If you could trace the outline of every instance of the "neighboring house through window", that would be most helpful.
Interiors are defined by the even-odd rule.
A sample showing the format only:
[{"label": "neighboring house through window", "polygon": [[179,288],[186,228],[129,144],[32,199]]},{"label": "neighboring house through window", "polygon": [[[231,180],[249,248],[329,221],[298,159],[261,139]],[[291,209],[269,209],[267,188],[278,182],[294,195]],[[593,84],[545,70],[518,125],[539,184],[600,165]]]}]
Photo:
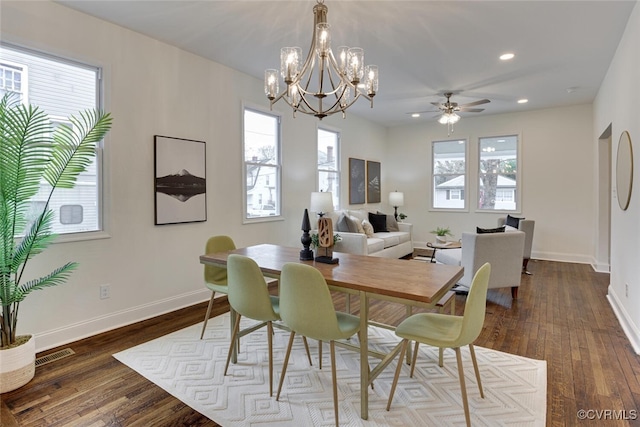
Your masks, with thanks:
[{"label": "neighboring house through window", "polygon": [[281,195],[280,130],[280,116],[245,107],[243,117],[244,134],[243,141],[243,156],[245,175],[244,185],[245,201],[245,219],[254,219],[275,218],[281,216]]},{"label": "neighboring house through window", "polygon": [[[53,129],[63,123],[69,125],[67,118],[85,110],[94,110],[100,108],[100,68],[5,44],[0,44],[0,97],[9,92],[18,94],[23,104],[35,104],[49,116]],[[99,144],[96,158],[86,171],[80,174],[73,189],[56,189],[48,206],[54,213],[53,232],[59,234],[89,232],[102,230],[102,220],[100,187],[101,173],[99,167],[102,148]],[[44,206],[51,187],[43,180],[39,191],[34,197],[32,203],[33,212],[38,212],[36,208]]]},{"label": "neighboring house through window", "polygon": [[317,157],[318,179],[318,191],[330,192],[332,193],[334,209],[338,209],[340,205],[340,175],[339,146],[340,136],[339,132],[318,128],[317,135]]},{"label": "neighboring house through window", "polygon": [[519,190],[518,169],[518,135],[513,135],[493,137],[483,137],[479,139],[479,169],[478,210],[515,211],[519,210],[518,201]]},{"label": "neighboring house through window", "polygon": [[432,144],[432,168],[433,173],[432,178],[432,207],[438,209],[465,209],[466,205],[465,192],[467,172],[466,174],[466,140],[449,140],[445,141],[434,141]]}]

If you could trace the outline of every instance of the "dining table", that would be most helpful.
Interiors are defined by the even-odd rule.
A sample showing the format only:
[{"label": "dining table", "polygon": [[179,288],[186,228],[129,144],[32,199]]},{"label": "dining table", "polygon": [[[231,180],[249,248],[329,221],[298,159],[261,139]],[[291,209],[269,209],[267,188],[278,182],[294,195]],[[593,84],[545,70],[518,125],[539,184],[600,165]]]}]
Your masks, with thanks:
[{"label": "dining table", "polygon": [[[200,263],[218,266],[226,266],[227,258],[230,254],[239,254],[254,259],[265,276],[278,278],[284,265],[291,262],[311,265],[320,271],[330,289],[359,297],[360,328],[367,331],[370,324],[380,325],[369,319],[369,299],[378,299],[399,303],[408,307],[435,308],[437,303],[463,277],[463,268],[459,266],[439,264],[401,259],[394,259],[334,252],[334,257],[339,261],[333,265],[312,260],[300,260],[300,252],[299,248],[271,244],[260,244],[223,252],[204,254],[200,256]],[[360,376],[361,418],[366,420],[368,416],[368,388],[374,380],[394,358],[399,347],[386,355],[369,349],[367,333],[363,333],[358,346],[343,342],[345,346],[357,348],[360,353]],[[372,369],[365,361],[369,361],[371,355],[382,360]]]}]

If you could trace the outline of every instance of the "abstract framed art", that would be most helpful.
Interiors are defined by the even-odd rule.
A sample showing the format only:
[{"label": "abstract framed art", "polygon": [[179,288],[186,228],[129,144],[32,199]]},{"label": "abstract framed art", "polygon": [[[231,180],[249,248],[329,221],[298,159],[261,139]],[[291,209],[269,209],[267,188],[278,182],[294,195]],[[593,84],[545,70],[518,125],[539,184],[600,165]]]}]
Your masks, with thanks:
[{"label": "abstract framed art", "polygon": [[154,169],[155,213],[155,225],[173,224],[206,221],[207,217],[206,206],[206,142],[164,136],[154,135],[154,151],[155,165]]},{"label": "abstract framed art", "polygon": [[381,163],[376,161],[367,161],[367,203],[381,203]]},{"label": "abstract framed art", "polygon": [[366,181],[365,160],[354,158],[349,158],[349,204],[364,204],[366,195]]}]

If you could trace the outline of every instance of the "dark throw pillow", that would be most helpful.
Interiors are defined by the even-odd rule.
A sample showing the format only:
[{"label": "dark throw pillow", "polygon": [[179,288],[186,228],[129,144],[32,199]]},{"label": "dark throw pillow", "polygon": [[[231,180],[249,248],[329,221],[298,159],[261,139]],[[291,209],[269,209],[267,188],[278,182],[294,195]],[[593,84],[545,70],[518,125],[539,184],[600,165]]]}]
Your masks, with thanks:
[{"label": "dark throw pillow", "polygon": [[372,225],[375,232],[387,232],[387,216],[384,214],[381,215],[370,212],[368,215],[369,221]]},{"label": "dark throw pillow", "polygon": [[377,214],[382,215],[386,215],[386,223],[387,231],[391,232],[396,231],[400,231],[396,220],[393,215],[387,215],[382,212],[378,211]]},{"label": "dark throw pillow", "polygon": [[524,218],[513,217],[509,215],[507,215],[505,223],[506,225],[519,229],[519,223],[520,221],[526,219]]},{"label": "dark throw pillow", "polygon": [[505,232],[505,226],[501,226],[503,227],[500,227],[488,229],[477,227],[476,231],[478,235],[479,234],[483,234],[496,233]]}]

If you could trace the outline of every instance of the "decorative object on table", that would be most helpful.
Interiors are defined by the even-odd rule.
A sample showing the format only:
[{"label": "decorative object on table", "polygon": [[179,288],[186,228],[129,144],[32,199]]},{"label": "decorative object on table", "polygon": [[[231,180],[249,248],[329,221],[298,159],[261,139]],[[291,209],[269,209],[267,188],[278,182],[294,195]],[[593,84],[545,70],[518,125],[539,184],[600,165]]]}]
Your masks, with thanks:
[{"label": "decorative object on table", "polygon": [[402,192],[398,192],[397,190],[392,192],[389,195],[389,203],[393,208],[394,206],[394,217],[397,221],[398,219],[398,213],[397,208],[400,207],[404,206],[404,193]]},{"label": "decorative object on table", "polygon": [[381,203],[381,166],[380,162],[374,161],[367,161],[367,203]]},{"label": "decorative object on table", "polygon": [[616,165],[616,180],[617,196],[619,207],[624,211],[628,208],[632,191],[633,177],[633,152],[631,139],[628,131],[623,131],[620,137],[618,145]]},{"label": "decorative object on table", "polygon": [[[319,0],[313,9],[314,19],[312,42],[306,60],[302,56],[302,49],[298,47],[285,47],[281,49],[280,64],[280,73],[274,69],[265,69],[265,93],[272,106],[282,98],[292,108],[294,118],[296,112],[312,115],[321,120],[325,117],[340,112],[346,117],[345,111],[361,97],[369,100],[373,108],[373,99],[378,89],[378,67],[374,65],[364,66],[364,50],[358,47],[351,48],[344,46],[338,47],[338,58],[334,57],[331,47],[331,37],[330,26],[327,22],[328,9],[323,0]],[[280,94],[278,74],[280,74],[286,85]]]},{"label": "decorative object on table", "polygon": [[313,192],[311,195],[310,210],[317,213],[319,217],[318,222],[318,242],[315,260],[319,262],[331,264],[338,263],[338,259],[333,257],[333,227],[331,219],[323,216],[327,213],[333,211],[333,200],[332,193],[328,192]]},{"label": "decorative object on table", "polygon": [[441,243],[445,243],[446,241],[446,237],[449,236],[454,236],[451,232],[449,227],[437,227],[436,229],[429,232],[436,235],[436,240]]},{"label": "decorative object on table", "polygon": [[[69,262],[40,278],[28,277],[27,262],[36,255],[43,252],[56,237],[51,230],[56,215],[49,207],[50,198],[56,188],[69,189],[75,186],[78,175],[90,166],[95,156],[96,145],[110,129],[112,120],[109,114],[95,110],[88,110],[66,120],[71,125],[61,124],[54,129],[47,114],[39,107],[22,105],[12,94],[6,94],[0,102],[0,230],[3,249],[0,258],[0,302],[2,306],[2,316],[0,322],[0,394],[17,389],[31,380],[35,373],[35,342],[32,335],[17,336],[16,329],[20,304],[31,292],[65,283],[71,273],[79,265],[74,262]],[[41,191],[47,191],[46,203],[34,212],[36,206],[32,199]]]},{"label": "decorative object on table", "polygon": [[301,228],[303,232],[301,239],[301,243],[303,244],[303,250],[300,251],[300,260],[313,260],[314,256],[313,251],[309,248],[312,243],[312,238],[309,233],[311,229],[309,217],[307,208],[305,210],[303,216]]},{"label": "decorative object on table", "polygon": [[155,225],[159,225],[206,221],[206,146],[205,142],[155,135],[154,140],[155,170]]},{"label": "decorative object on table", "polygon": [[366,195],[365,184],[365,159],[349,158],[349,204],[364,204]]},{"label": "decorative object on table", "polygon": [[408,218],[408,215],[405,214],[401,212],[401,213],[398,214],[398,218],[400,219],[400,222],[404,221],[404,219]]}]

